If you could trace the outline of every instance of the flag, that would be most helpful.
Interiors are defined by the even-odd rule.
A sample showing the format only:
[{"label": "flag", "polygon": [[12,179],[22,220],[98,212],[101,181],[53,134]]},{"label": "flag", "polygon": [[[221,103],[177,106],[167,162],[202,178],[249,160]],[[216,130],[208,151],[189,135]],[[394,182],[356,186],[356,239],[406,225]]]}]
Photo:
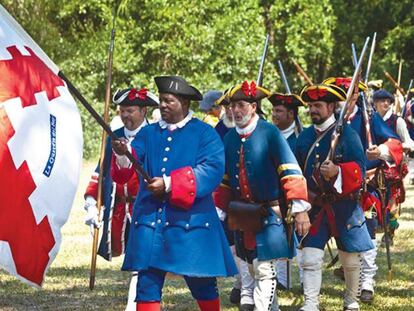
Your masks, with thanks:
[{"label": "flag", "polygon": [[76,104],[63,80],[58,75],[59,69],[0,4],[0,266],[11,274],[23,281],[37,287],[41,286],[47,270],[57,255],[61,241],[61,229],[68,218],[78,183],[82,159],[83,137],[80,117]]}]

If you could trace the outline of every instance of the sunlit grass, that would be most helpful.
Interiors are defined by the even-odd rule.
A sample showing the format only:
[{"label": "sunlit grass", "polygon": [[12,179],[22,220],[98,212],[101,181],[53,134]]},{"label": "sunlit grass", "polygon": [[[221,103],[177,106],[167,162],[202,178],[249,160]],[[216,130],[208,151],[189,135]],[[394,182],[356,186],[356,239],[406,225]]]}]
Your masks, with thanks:
[{"label": "sunlit grass", "polygon": [[[89,291],[89,279],[91,248],[92,240],[90,236],[89,229],[83,222],[84,215],[82,195],[95,163],[85,163],[77,195],[68,223],[64,226],[62,231],[63,239],[60,252],[48,272],[42,290],[32,288],[20,282],[3,271],[0,271],[0,310],[4,311],[27,310],[124,310],[126,303],[130,274],[119,270],[123,259],[117,257],[110,263],[98,258],[95,290]],[[379,310],[410,311],[414,309],[414,187],[407,187],[407,200],[403,205],[403,213],[401,219],[401,226],[397,233],[392,252],[394,278],[391,283],[387,282],[387,270],[385,249],[380,247],[378,257],[379,270],[377,276],[377,282],[375,299],[373,305],[362,305],[362,310]],[[167,278],[163,293],[163,310],[198,310],[184,282],[180,277]],[[334,277],[332,273],[333,269],[324,269],[321,303],[324,310],[342,310],[342,299],[343,283]],[[297,310],[303,301],[299,283],[297,269],[293,268],[294,288],[289,292],[278,292],[281,311]],[[234,280],[230,279],[219,279],[222,309],[228,311],[234,311],[239,309],[230,303],[228,297]],[[325,263],[329,262],[329,255],[325,253]]]}]

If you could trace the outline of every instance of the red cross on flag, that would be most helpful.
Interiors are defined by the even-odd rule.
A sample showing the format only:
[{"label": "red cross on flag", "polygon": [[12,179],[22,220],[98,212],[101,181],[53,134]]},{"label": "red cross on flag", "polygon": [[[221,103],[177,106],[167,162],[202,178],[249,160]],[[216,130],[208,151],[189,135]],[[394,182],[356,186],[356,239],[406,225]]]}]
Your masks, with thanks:
[{"label": "red cross on flag", "polygon": [[13,275],[34,286],[41,286],[47,269],[55,258],[59,249],[61,240],[61,228],[67,221],[76,191],[81,166],[83,142],[80,116],[76,104],[64,82],[57,75],[59,69],[0,4],[0,266]]}]

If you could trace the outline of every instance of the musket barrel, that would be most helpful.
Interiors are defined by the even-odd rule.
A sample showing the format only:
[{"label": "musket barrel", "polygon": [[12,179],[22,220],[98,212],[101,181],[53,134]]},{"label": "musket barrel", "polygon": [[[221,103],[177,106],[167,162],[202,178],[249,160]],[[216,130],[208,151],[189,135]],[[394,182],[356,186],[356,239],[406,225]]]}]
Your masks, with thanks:
[{"label": "musket barrel", "polygon": [[376,38],[377,34],[378,33],[374,32],[373,39],[371,46],[370,54],[368,60],[366,71],[365,80],[364,80],[367,84],[368,82],[368,80],[371,66],[376,44]]},{"label": "musket barrel", "polygon": [[269,42],[270,35],[268,34],[267,33],[265,40],[264,48],[263,51],[260,64],[258,75],[256,82],[257,85],[260,86],[262,85],[263,79],[263,75],[265,60],[267,55]]},{"label": "musket barrel", "polygon": [[281,77],[286,89],[286,92],[289,94],[291,94],[291,91],[285,74],[283,66],[280,60],[276,61],[278,62],[278,66],[281,74]]}]

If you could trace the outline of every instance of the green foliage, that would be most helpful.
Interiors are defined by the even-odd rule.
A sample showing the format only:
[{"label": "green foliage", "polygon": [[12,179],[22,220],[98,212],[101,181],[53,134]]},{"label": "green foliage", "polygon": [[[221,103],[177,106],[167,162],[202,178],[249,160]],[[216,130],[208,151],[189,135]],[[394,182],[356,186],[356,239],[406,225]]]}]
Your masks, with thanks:
[{"label": "green foliage", "polygon": [[[366,36],[378,33],[377,47],[370,78],[384,79],[383,70],[387,70],[396,77],[400,59],[404,60],[402,86],[408,85],[414,62],[413,51],[414,15],[411,0],[396,1],[375,0],[359,2],[332,0],[312,0],[268,1],[238,0],[230,1],[152,0],[119,1],[101,0],[64,0],[59,2],[48,0],[2,0],[3,4],[62,70],[65,74],[99,112],[103,113],[110,33],[112,28],[115,3],[117,7],[116,32],[112,84],[112,93],[118,88],[130,86],[155,88],[153,76],[167,74],[177,74],[185,77],[203,92],[213,88],[223,90],[245,79],[252,80],[256,79],[266,33],[270,34],[270,45],[265,67],[264,85],[274,91],[285,91],[277,67],[277,60],[281,59],[293,93],[299,93],[305,83],[298,75],[292,61],[296,60],[316,83],[329,76],[350,76],[353,71],[350,46],[353,41],[360,51]],[[84,153],[86,158],[96,157],[99,151],[101,130],[85,109],[80,108],[84,128],[85,148]],[[271,105],[265,100],[262,104],[269,117]],[[115,108],[111,107],[111,117],[115,114]]]}]

